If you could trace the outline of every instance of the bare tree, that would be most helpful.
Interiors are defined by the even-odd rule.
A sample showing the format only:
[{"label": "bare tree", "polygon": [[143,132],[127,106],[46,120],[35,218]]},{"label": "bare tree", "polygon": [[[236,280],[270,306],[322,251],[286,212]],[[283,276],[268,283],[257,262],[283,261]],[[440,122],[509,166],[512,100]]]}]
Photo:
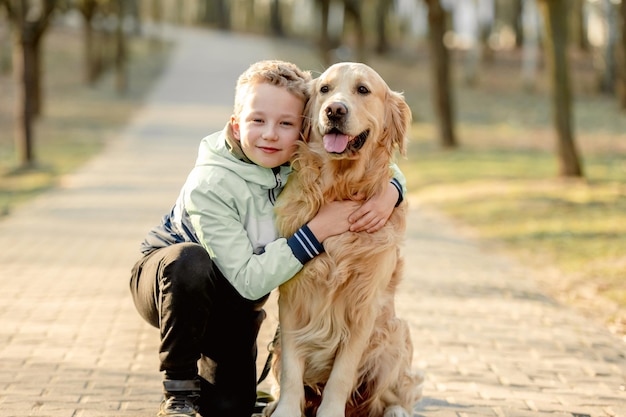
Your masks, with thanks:
[{"label": "bare tree", "polygon": [[214,25],[221,29],[226,30],[230,29],[231,25],[230,17],[229,0],[204,0],[204,15],[202,19],[202,22],[207,24]]},{"label": "bare tree", "polygon": [[454,130],[454,124],[449,57],[449,53],[444,43],[444,37],[446,26],[446,13],[441,5],[440,0],[425,0],[428,6],[429,37],[430,47],[430,57],[432,84],[435,89],[433,96],[435,109],[438,120],[440,139],[443,148],[453,148],[458,146]]},{"label": "bare tree", "polygon": [[280,0],[271,0],[270,7],[270,25],[272,33],[276,36],[282,37],[285,34],[283,26],[281,10],[281,4]]},{"label": "bare tree", "polygon": [[33,118],[39,114],[42,99],[41,88],[41,72],[40,45],[56,5],[56,0],[45,0],[41,2],[41,8],[32,2],[24,0],[4,0],[3,3],[12,26],[15,41],[13,50],[14,54],[13,64],[14,72],[18,86],[18,91],[16,105],[16,147],[18,154],[18,161],[22,167],[28,167],[33,165],[35,161],[34,148]]},{"label": "bare tree", "polygon": [[10,35],[9,31],[4,28],[8,28],[8,24],[5,19],[7,19],[4,13],[4,8],[1,6],[4,0],[0,0],[0,74],[9,74],[11,70],[11,44]]},{"label": "bare tree", "polygon": [[524,40],[524,34],[522,22],[522,16],[523,0],[512,0],[512,23],[515,33],[516,47],[522,47]]},{"label": "bare tree", "polygon": [[387,36],[387,22],[390,10],[393,2],[386,0],[377,0],[376,7],[376,20],[377,38],[376,51],[380,54],[386,53],[389,49],[389,42]]},{"label": "bare tree", "polygon": [[[345,13],[344,20],[349,16],[353,20],[357,38],[357,47],[356,60],[362,62],[366,62],[365,43],[365,34],[361,6],[362,0],[343,0],[340,2]],[[332,40],[330,35],[329,18],[331,11],[331,0],[316,0],[316,5],[320,7],[321,15],[321,23],[319,43],[322,59],[326,65],[331,64],[334,60],[330,53],[336,40],[341,42],[341,39]]]},{"label": "bare tree", "polygon": [[587,36],[587,31],[585,21],[584,5],[586,0],[573,0],[571,8],[571,17],[572,21],[571,24],[572,28],[571,29],[574,43],[579,46],[578,48],[585,51],[589,49],[589,44]]},{"label": "bare tree", "polygon": [[93,22],[98,6],[97,0],[78,0],[76,6],[83,18],[84,57],[84,75],[85,81],[89,84],[93,84],[98,78],[100,71],[100,63],[99,56],[96,52],[94,44],[95,40]]},{"label": "bare tree", "polygon": [[322,61],[328,66],[331,62],[331,42],[329,34],[329,26],[330,0],[316,0],[317,5],[320,7],[321,18],[320,25],[321,25],[320,32],[319,45]]},{"label": "bare tree", "polygon": [[566,52],[567,48],[567,34],[568,30],[567,19],[567,0],[540,0],[539,4],[542,10],[546,27],[546,36],[545,47],[547,67],[549,71],[552,90],[552,107],[554,123],[558,138],[557,145],[559,165],[559,175],[567,177],[583,177],[583,171],[575,144],[572,124],[571,107],[572,102]]},{"label": "bare tree", "polygon": [[128,11],[132,5],[128,0],[78,0],[75,4],[83,18],[84,58],[84,77],[87,84],[93,85],[107,69],[113,66],[116,74],[116,89],[122,93],[126,88],[125,68],[127,51],[126,44],[126,34],[124,28],[124,20]]},{"label": "bare tree", "polygon": [[620,105],[623,110],[626,110],[626,0],[622,0],[620,8],[621,34],[621,41],[619,47],[618,56],[620,60],[620,77],[618,83],[618,93]]},{"label": "bare tree", "polygon": [[366,62],[365,42],[365,34],[362,10],[362,0],[343,0],[345,7],[346,16],[350,16],[354,23],[357,37],[357,50],[356,59],[361,62]]},{"label": "bare tree", "polygon": [[114,58],[116,78],[116,91],[120,94],[124,94],[127,90],[128,86],[127,65],[127,59],[128,51],[126,34],[124,28],[124,23],[126,16],[126,0],[115,0],[114,6],[117,17],[115,36],[115,54]]}]

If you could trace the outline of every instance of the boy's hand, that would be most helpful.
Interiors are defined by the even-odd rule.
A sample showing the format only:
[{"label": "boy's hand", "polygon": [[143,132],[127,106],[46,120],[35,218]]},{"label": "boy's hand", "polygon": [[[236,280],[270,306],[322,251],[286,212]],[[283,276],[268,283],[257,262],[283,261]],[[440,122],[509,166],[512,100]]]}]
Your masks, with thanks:
[{"label": "boy's hand", "polygon": [[348,219],[351,223],[350,230],[354,232],[366,231],[370,234],[381,229],[386,223],[392,213],[399,196],[397,188],[390,183],[382,192],[374,195],[359,208],[350,215]]},{"label": "boy's hand", "polygon": [[351,224],[349,218],[362,203],[358,201],[353,201],[348,200],[344,201],[334,201],[324,204],[313,219],[308,222],[309,228],[321,244],[327,237],[340,234],[350,230]]}]

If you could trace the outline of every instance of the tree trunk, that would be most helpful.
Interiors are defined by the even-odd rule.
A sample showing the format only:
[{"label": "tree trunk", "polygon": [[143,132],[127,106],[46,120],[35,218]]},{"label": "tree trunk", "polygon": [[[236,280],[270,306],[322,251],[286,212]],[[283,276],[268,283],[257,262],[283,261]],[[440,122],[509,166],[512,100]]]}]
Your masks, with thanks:
[{"label": "tree trunk", "polygon": [[117,22],[115,36],[115,60],[114,58],[116,77],[116,91],[120,94],[126,93],[128,81],[127,78],[127,44],[126,35],[124,29],[124,21],[126,14],[124,4],[125,0],[117,0],[116,10],[117,18]]},{"label": "tree trunk", "polygon": [[88,85],[93,85],[98,77],[98,60],[96,56],[94,44],[94,32],[91,17],[89,20],[85,19],[83,23],[84,45],[84,62],[85,80]]},{"label": "tree trunk", "polygon": [[223,30],[229,30],[231,26],[230,15],[229,2],[225,0],[216,0],[215,4],[216,4],[217,11],[218,27]]},{"label": "tree trunk", "polygon": [[458,146],[454,131],[453,112],[452,108],[449,55],[448,51],[444,44],[443,39],[445,32],[446,15],[440,4],[440,0],[427,0],[429,11],[428,15],[431,71],[433,83],[435,90],[433,95],[435,110],[438,120],[441,145],[444,148],[453,148]]},{"label": "tree trunk", "polygon": [[[29,3],[19,0],[10,1],[6,0],[4,4],[7,11],[7,15],[12,24],[14,51],[14,75],[18,86],[15,115],[16,119],[15,136],[19,164],[23,167],[29,167],[35,164],[34,146],[33,119],[36,114],[37,109],[42,107],[35,101],[43,96],[39,89],[41,89],[39,60],[40,44],[56,4],[56,0],[46,0],[41,3],[41,9],[31,8]],[[26,17],[38,12],[37,19]]]},{"label": "tree trunk", "polygon": [[259,24],[261,20],[256,17],[256,12],[257,6],[253,0],[245,1],[242,6],[240,2],[234,2],[234,5],[237,9],[233,16],[234,21],[232,26],[236,30],[241,30],[253,32],[258,31],[261,27],[265,28],[266,22]]},{"label": "tree trunk", "polygon": [[281,3],[280,0],[272,0],[270,4],[270,23],[272,34],[279,37],[284,37],[284,31],[282,22],[281,7],[280,8]]},{"label": "tree trunk", "polygon": [[571,106],[572,102],[567,61],[567,34],[568,30],[567,21],[567,0],[540,0],[546,27],[546,39],[545,46],[547,67],[549,71],[552,91],[552,107],[554,123],[558,138],[557,146],[559,165],[559,175],[566,177],[583,177],[581,164],[575,144],[571,116]]},{"label": "tree trunk", "polygon": [[35,27],[29,27],[25,30],[34,32],[32,34],[33,40],[31,44],[29,44],[29,48],[32,48],[31,54],[32,64],[32,84],[33,82],[32,91],[32,115],[34,119],[39,118],[43,112],[43,102],[44,98],[42,78],[42,73],[41,44],[41,38]]},{"label": "tree trunk", "polygon": [[585,0],[573,0],[572,10],[571,17],[572,20],[571,25],[571,31],[573,36],[573,40],[580,50],[587,51],[589,48],[589,44],[586,33],[586,29],[584,11],[584,6]]},{"label": "tree trunk", "polygon": [[[231,26],[228,8],[225,0],[202,0],[203,8],[202,6],[203,13],[201,18],[201,22],[208,25],[215,25],[220,29],[227,30]],[[153,0],[154,5],[153,8],[161,8],[160,0]],[[158,6],[155,4],[158,2]]]},{"label": "tree trunk", "polygon": [[620,68],[620,78],[618,86],[618,94],[620,105],[623,110],[626,110],[626,0],[622,0],[620,8],[621,32],[621,42],[618,55],[621,63]]},{"label": "tree trunk", "polygon": [[[12,43],[11,36],[10,32],[4,30],[0,30],[0,74],[4,75],[8,75],[11,73],[12,63]],[[4,15],[0,17],[0,24],[4,25]],[[2,4],[0,1],[0,12],[2,9]]]},{"label": "tree trunk", "polygon": [[392,2],[387,0],[378,0],[377,3],[376,26],[377,32],[377,40],[376,49],[377,53],[382,54],[386,53],[389,49],[389,42],[387,36],[387,21]]},{"label": "tree trunk", "polygon": [[[14,56],[13,62],[14,64],[15,78],[18,86],[17,90],[15,136],[18,162],[21,167],[26,168],[34,165],[35,159],[33,144],[33,100],[34,94],[33,90],[34,84],[34,50],[31,39],[24,38],[23,33],[15,33]],[[14,30],[21,32],[20,27]]]},{"label": "tree trunk", "polygon": [[522,22],[523,0],[512,0],[513,8],[512,12],[513,14],[512,18],[512,22],[514,29],[516,40],[516,47],[521,48],[524,43],[524,34]]},{"label": "tree trunk", "polygon": [[34,75],[33,81],[34,85],[33,90],[33,117],[39,116],[43,113],[44,91],[42,77],[42,69],[43,61],[41,57],[41,47],[44,34],[48,27],[51,17],[53,11],[56,6],[56,0],[47,0],[43,2],[43,6],[38,19],[26,23],[27,30],[32,31],[33,41],[32,45],[33,51],[33,69]]},{"label": "tree trunk", "polygon": [[93,20],[97,6],[96,0],[84,0],[79,3],[78,8],[83,18],[84,57],[84,74],[85,82],[89,85],[94,84],[98,76],[98,60],[95,52],[94,39]]},{"label": "tree trunk", "polygon": [[320,35],[319,44],[320,52],[322,59],[323,63],[327,66],[331,64],[331,49],[329,31],[329,20],[330,4],[330,0],[316,0],[316,2],[320,8],[320,15],[321,19],[320,26]]},{"label": "tree trunk", "polygon": [[356,60],[360,62],[366,62],[365,40],[365,36],[364,27],[361,8],[361,4],[360,0],[344,0],[346,15],[351,15],[354,22],[356,32],[357,40],[357,47]]}]

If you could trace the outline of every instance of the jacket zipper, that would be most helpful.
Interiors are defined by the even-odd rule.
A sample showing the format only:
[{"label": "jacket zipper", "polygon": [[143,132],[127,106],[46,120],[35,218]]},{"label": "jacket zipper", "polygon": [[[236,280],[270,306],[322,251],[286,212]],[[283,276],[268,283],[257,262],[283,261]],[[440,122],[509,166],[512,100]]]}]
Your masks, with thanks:
[{"label": "jacket zipper", "polygon": [[280,173],[280,168],[272,168],[273,174],[274,172],[276,182],[276,186],[272,189],[268,190],[268,196],[270,201],[272,205],[276,205],[275,204],[277,198],[276,194],[276,190],[280,188],[282,185],[282,179]]}]

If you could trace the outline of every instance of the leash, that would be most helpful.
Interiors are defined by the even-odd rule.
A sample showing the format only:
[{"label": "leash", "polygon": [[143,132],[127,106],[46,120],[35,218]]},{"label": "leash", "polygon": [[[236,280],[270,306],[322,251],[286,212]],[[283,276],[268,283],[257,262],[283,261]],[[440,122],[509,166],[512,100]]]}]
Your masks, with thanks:
[{"label": "leash", "polygon": [[280,336],[280,326],[278,325],[275,332],[274,336],[272,340],[267,347],[269,354],[262,371],[257,382],[257,385],[266,379],[271,369],[272,362],[274,354],[275,346]]}]

